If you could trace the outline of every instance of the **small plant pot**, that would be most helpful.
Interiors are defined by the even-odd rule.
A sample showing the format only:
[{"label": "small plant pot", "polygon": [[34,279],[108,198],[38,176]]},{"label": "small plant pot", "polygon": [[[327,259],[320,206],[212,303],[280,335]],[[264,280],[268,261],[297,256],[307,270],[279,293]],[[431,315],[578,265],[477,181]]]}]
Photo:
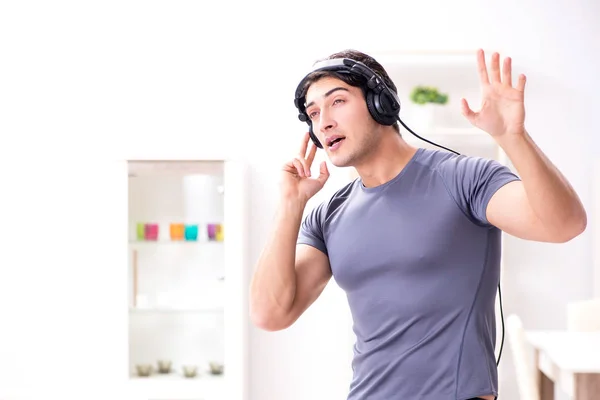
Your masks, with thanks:
[{"label": "small plant pot", "polygon": [[189,365],[191,366],[183,366],[182,368],[184,376],[184,377],[189,378],[193,378],[197,376],[198,369],[197,366],[193,366]]},{"label": "small plant pot", "polygon": [[147,377],[151,375],[153,369],[152,365],[148,364],[137,364],[136,367],[137,375],[141,377]]},{"label": "small plant pot", "polygon": [[167,374],[171,372],[171,370],[172,362],[168,360],[159,360],[158,363],[158,372],[161,374]]},{"label": "small plant pot", "polygon": [[210,362],[212,363],[209,363],[209,369],[211,374],[214,375],[219,375],[223,374],[224,370],[224,365],[219,363],[214,362]]}]

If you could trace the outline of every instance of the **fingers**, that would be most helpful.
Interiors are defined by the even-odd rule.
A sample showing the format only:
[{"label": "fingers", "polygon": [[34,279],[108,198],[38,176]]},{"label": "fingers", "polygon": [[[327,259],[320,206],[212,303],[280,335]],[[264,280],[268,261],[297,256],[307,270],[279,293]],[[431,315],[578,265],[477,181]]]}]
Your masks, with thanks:
[{"label": "fingers", "polygon": [[[491,83],[502,83],[507,86],[512,87],[513,83],[512,72],[512,57],[506,57],[503,61],[502,69],[500,69],[500,55],[496,52],[492,54],[490,65],[490,73],[489,77],[486,67],[484,52],[480,49],[478,52],[478,68],[481,84],[490,84],[489,80],[491,77]],[[525,75],[520,74],[517,82],[516,89],[520,91],[524,91],[526,80]]]},{"label": "fingers", "polygon": [[299,176],[302,177],[308,177],[312,174],[310,174],[310,169],[307,165],[307,161],[306,160],[302,158],[297,157],[293,159],[293,164],[295,167]]},{"label": "fingers", "polygon": [[500,57],[498,53],[496,52],[492,54],[490,69],[492,82],[500,83],[501,82],[500,69],[500,65],[499,61]]},{"label": "fingers", "polygon": [[520,74],[518,80],[517,87],[516,87],[520,92],[524,91],[526,82],[526,77],[524,74]]},{"label": "fingers", "polygon": [[319,175],[317,179],[322,185],[324,185],[328,179],[330,175],[330,174],[328,170],[327,165],[325,161],[322,161],[320,165],[320,171]]},{"label": "fingers", "polygon": [[461,110],[462,114],[466,117],[469,122],[473,123],[477,115],[477,113],[475,112],[470,108],[466,99],[462,98],[461,101]]},{"label": "fingers", "polygon": [[311,140],[311,148],[308,155],[306,159],[308,168],[310,169],[314,160],[317,151],[317,147]]},{"label": "fingers", "polygon": [[512,73],[511,58],[507,56],[504,60],[503,64],[502,73],[502,81],[505,85],[513,87],[512,86]]},{"label": "fingers", "polygon": [[[308,132],[306,132],[301,145],[300,152],[294,159],[292,163],[297,173],[301,177],[311,177],[311,167],[317,152],[317,146],[310,140],[310,136]],[[307,154],[309,143],[311,143],[311,147]]]},{"label": "fingers", "polygon": [[308,146],[310,140],[310,136],[309,132],[306,132],[301,143],[301,145],[299,153],[299,157],[301,158],[305,158]]},{"label": "fingers", "polygon": [[481,48],[477,53],[478,72],[479,74],[481,84],[485,85],[489,84],[489,79],[485,60],[485,56],[484,52]]},{"label": "fingers", "polygon": [[[299,176],[304,177],[310,177],[311,173],[310,169],[314,160],[317,150],[316,145],[310,140],[310,136],[308,132],[306,132],[301,145],[300,152],[293,162],[297,170]],[[307,155],[306,153],[310,142],[311,147]]]}]

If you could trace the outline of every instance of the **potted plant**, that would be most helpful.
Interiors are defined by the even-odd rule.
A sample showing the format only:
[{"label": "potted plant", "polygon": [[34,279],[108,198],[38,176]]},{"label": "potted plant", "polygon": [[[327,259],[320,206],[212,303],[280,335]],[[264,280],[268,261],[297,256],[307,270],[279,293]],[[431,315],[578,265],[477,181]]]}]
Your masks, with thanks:
[{"label": "potted plant", "polygon": [[419,85],[415,87],[411,93],[410,97],[413,103],[421,105],[430,104],[438,104],[443,105],[447,104],[448,100],[448,95],[439,92],[438,88],[430,86]]},{"label": "potted plant", "polygon": [[429,129],[434,123],[437,112],[441,106],[445,106],[448,102],[449,96],[445,93],[441,93],[438,88],[431,86],[423,85],[419,85],[414,87],[410,95],[410,99],[416,106],[411,110],[411,114],[414,118],[413,123],[421,129]]}]

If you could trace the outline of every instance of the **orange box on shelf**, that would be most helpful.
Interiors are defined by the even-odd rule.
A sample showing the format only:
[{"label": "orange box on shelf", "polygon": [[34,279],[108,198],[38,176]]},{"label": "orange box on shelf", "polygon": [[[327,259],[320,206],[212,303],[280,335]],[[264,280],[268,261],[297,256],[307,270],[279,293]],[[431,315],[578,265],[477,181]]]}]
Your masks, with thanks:
[{"label": "orange box on shelf", "polygon": [[170,224],[170,236],[172,240],[183,240],[184,236],[184,224],[182,223],[174,223]]}]

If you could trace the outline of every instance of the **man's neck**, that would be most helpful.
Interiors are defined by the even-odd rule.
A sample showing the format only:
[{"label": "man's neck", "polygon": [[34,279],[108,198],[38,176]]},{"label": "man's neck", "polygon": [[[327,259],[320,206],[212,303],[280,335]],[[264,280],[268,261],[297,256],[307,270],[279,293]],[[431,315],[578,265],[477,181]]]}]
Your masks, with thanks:
[{"label": "man's neck", "polygon": [[408,144],[397,134],[392,135],[385,135],[380,141],[376,149],[369,155],[368,159],[356,166],[356,170],[362,181],[365,187],[375,187],[383,184],[391,180],[399,174],[409,162],[418,149]]}]

